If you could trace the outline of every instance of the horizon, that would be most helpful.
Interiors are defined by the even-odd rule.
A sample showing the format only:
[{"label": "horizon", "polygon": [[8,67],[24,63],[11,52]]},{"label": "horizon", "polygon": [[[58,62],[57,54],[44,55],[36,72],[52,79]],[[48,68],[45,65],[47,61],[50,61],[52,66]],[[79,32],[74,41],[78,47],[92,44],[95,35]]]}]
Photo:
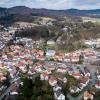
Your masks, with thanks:
[{"label": "horizon", "polygon": [[100,5],[99,0],[94,0],[96,1],[92,0],[86,0],[82,1],[78,0],[16,0],[18,1],[14,0],[13,1],[11,0],[0,0],[0,7],[7,8],[15,7],[16,6],[25,6],[30,8],[43,9],[58,10],[63,10],[72,9],[87,10],[100,9]]},{"label": "horizon", "polygon": [[18,6],[6,7],[1,7],[0,5],[0,8],[6,8],[7,9],[17,7],[26,7],[32,9],[40,9],[53,10],[100,10],[100,8],[96,9],[82,9],[74,8],[62,9],[55,9],[43,8],[36,8],[32,7],[34,8],[23,5],[18,5]]}]

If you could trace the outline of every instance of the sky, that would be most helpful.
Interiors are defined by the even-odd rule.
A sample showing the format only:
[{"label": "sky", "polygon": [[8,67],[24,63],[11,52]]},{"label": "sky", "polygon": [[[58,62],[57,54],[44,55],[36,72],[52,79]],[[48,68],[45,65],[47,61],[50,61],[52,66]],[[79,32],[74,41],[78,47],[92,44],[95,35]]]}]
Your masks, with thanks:
[{"label": "sky", "polygon": [[40,8],[55,9],[59,10],[66,9],[74,8],[79,9],[86,9],[84,10],[91,9],[100,9],[100,0],[0,0],[0,7],[8,7],[6,8],[17,6],[25,6],[33,8]]}]

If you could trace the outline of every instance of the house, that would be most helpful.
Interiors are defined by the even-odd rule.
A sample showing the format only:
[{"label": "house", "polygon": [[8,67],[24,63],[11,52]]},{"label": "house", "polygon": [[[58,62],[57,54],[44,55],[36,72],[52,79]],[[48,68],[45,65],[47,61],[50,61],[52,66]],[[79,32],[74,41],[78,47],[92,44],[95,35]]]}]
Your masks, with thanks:
[{"label": "house", "polygon": [[63,81],[61,82],[67,83],[67,78],[65,77],[61,77],[57,79],[61,81]]},{"label": "house", "polygon": [[87,91],[83,94],[83,96],[84,100],[89,100],[87,99],[93,100],[93,95]]},{"label": "house", "polygon": [[55,66],[48,64],[46,65],[48,70],[52,71],[55,70]]},{"label": "house", "polygon": [[71,62],[75,63],[78,62],[79,62],[79,56],[74,56],[72,57],[71,58]]},{"label": "house", "polygon": [[78,72],[76,73],[72,73],[72,76],[76,78],[77,79],[78,79],[83,76]]},{"label": "house", "polygon": [[100,89],[100,81],[97,81],[95,85],[96,88],[99,89]]},{"label": "house", "polygon": [[59,61],[63,61],[64,59],[64,53],[60,52],[56,52],[56,54],[54,58]]},{"label": "house", "polygon": [[28,70],[24,67],[26,66],[20,66],[21,71],[24,73],[28,72],[26,71]]},{"label": "house", "polygon": [[51,74],[52,73],[51,70],[47,69],[48,70],[44,70],[44,73]]},{"label": "house", "polygon": [[68,74],[71,75],[72,75],[73,71],[74,72],[73,68],[70,68],[69,66],[68,70]]},{"label": "house", "polygon": [[30,68],[28,72],[29,75],[32,75],[36,73],[35,69],[34,68]]},{"label": "house", "polygon": [[62,60],[64,60],[64,62],[71,62],[71,61],[70,57],[66,57]]},{"label": "house", "polygon": [[79,57],[81,53],[80,51],[74,51],[76,52],[65,53],[65,61],[66,61],[70,62],[68,61],[75,63],[79,62],[80,58],[79,60]]},{"label": "house", "polygon": [[89,82],[89,78],[88,77],[84,77],[80,79],[80,84],[83,86],[81,87],[86,87]]},{"label": "house", "polygon": [[82,84],[78,84],[78,86],[77,87],[81,90],[83,90],[84,86]]},{"label": "house", "polygon": [[84,67],[84,74],[86,77],[90,77],[91,76],[89,71],[87,67]]},{"label": "house", "polygon": [[43,80],[48,80],[49,78],[49,76],[47,72],[43,72],[40,76],[40,79]]},{"label": "house", "polygon": [[65,96],[60,90],[55,92],[54,93],[55,99],[58,100],[65,100]]},{"label": "house", "polygon": [[36,59],[41,60],[45,60],[45,57],[43,56],[38,55],[37,54]]},{"label": "house", "polygon": [[97,77],[100,81],[100,74],[97,74]]},{"label": "house", "polygon": [[58,69],[57,67],[57,72],[64,73],[68,72],[67,71],[67,68],[59,67]]},{"label": "house", "polygon": [[94,57],[96,56],[94,50],[92,49],[84,49],[83,53],[85,58],[91,57],[95,56]]},{"label": "house", "polygon": [[81,89],[75,86],[72,86],[70,89],[70,93],[78,93],[82,90]]},{"label": "house", "polygon": [[84,75],[85,77],[84,72],[84,70],[83,72],[80,68],[79,71],[83,77]]},{"label": "house", "polygon": [[93,44],[94,46],[96,41],[94,40],[85,40],[84,42],[87,46],[92,47],[93,47]]},{"label": "house", "polygon": [[43,56],[44,55],[44,51],[40,50],[37,51],[40,56]]},{"label": "house", "polygon": [[41,72],[39,73],[43,72],[42,68],[40,66],[36,66],[35,68],[36,72]]},{"label": "house", "polygon": [[51,86],[55,86],[57,84],[57,80],[53,77],[50,77],[49,79],[49,83]]},{"label": "house", "polygon": [[99,48],[100,46],[100,38],[97,39],[87,40],[84,41],[84,43],[88,46],[94,48],[94,47]]},{"label": "house", "polygon": [[56,51],[54,50],[47,50],[46,55],[48,57],[54,56],[56,53]]},{"label": "house", "polygon": [[56,84],[53,88],[53,92],[54,91],[62,90],[62,87],[60,85]]},{"label": "house", "polygon": [[97,77],[100,81],[100,74],[97,74]]},{"label": "house", "polygon": [[100,81],[100,68],[97,68],[97,77]]},{"label": "house", "polygon": [[55,45],[55,41],[53,40],[48,40],[47,43],[47,45]]},{"label": "house", "polygon": [[57,58],[58,61],[63,61],[64,59],[62,55],[59,55]]},{"label": "house", "polygon": [[3,74],[4,73],[0,73],[0,82],[2,82],[7,79],[6,78]]},{"label": "house", "polygon": [[11,88],[10,95],[18,95],[18,86],[16,84],[12,84]]}]

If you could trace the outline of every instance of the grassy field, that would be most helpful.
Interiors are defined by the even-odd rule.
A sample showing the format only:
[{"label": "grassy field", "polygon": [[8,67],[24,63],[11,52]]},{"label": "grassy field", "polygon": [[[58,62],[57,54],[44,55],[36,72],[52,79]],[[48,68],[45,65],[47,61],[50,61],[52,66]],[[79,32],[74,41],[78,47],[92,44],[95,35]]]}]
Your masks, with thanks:
[{"label": "grassy field", "polygon": [[100,18],[96,18],[86,17],[82,17],[84,23],[85,22],[89,22],[90,21],[94,23],[100,24]]}]

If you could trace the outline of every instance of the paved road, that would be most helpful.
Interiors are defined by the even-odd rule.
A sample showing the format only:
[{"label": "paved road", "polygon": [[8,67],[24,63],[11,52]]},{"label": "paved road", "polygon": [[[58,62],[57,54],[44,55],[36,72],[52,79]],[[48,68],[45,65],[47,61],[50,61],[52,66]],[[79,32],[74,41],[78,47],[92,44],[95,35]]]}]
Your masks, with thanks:
[{"label": "paved road", "polygon": [[[96,78],[95,74],[97,67],[98,66],[88,64],[84,63],[86,64],[69,64],[65,62],[60,62],[63,63],[64,63],[68,66],[80,66],[80,68],[85,67],[87,67],[89,70],[91,74],[91,77],[90,82],[87,87],[84,88],[78,97],[73,97],[69,94],[66,96],[70,99],[68,100],[81,100],[83,96],[84,92],[91,88],[95,83]],[[52,62],[57,63],[57,61],[49,61]],[[47,60],[47,62],[48,62],[48,61]],[[58,61],[58,63],[59,63],[59,62]]]},{"label": "paved road", "polygon": [[90,71],[91,75],[90,83],[89,83],[87,87],[85,87],[78,97],[73,97],[69,94],[67,95],[69,99],[70,100],[81,100],[84,93],[86,91],[92,87],[95,83],[96,77],[95,75],[96,69],[97,66],[88,65],[84,65],[87,66]]},{"label": "paved road", "polygon": [[[76,66],[83,66],[84,68],[84,66],[88,67],[88,68],[90,71],[92,77],[91,81],[92,83],[88,85],[88,88],[85,88],[81,94],[77,97],[76,98],[71,96],[70,94],[67,95],[70,100],[81,100],[82,97],[84,92],[85,91],[89,88],[91,88],[91,86],[96,82],[93,80],[96,80],[95,74],[97,66],[93,66],[88,64],[82,64],[84,65],[80,64],[69,64],[69,65]],[[19,79],[15,79],[12,83],[12,85],[4,92],[6,93],[4,93],[0,96],[0,100],[2,100],[2,98],[5,98],[3,97],[11,91],[11,87],[14,83],[15,82],[21,78],[17,78]],[[60,63],[56,61],[55,61],[50,61],[49,62]],[[63,63],[67,65],[68,65],[67,63],[63,62],[59,62],[62,63]],[[47,62],[49,61],[47,61],[45,61]]]},{"label": "paved road", "polygon": [[0,96],[0,100],[2,100],[4,97],[5,96],[10,92],[12,87],[14,83],[20,79],[20,77],[18,78],[13,80],[12,83],[8,89],[7,87],[7,90]]}]

